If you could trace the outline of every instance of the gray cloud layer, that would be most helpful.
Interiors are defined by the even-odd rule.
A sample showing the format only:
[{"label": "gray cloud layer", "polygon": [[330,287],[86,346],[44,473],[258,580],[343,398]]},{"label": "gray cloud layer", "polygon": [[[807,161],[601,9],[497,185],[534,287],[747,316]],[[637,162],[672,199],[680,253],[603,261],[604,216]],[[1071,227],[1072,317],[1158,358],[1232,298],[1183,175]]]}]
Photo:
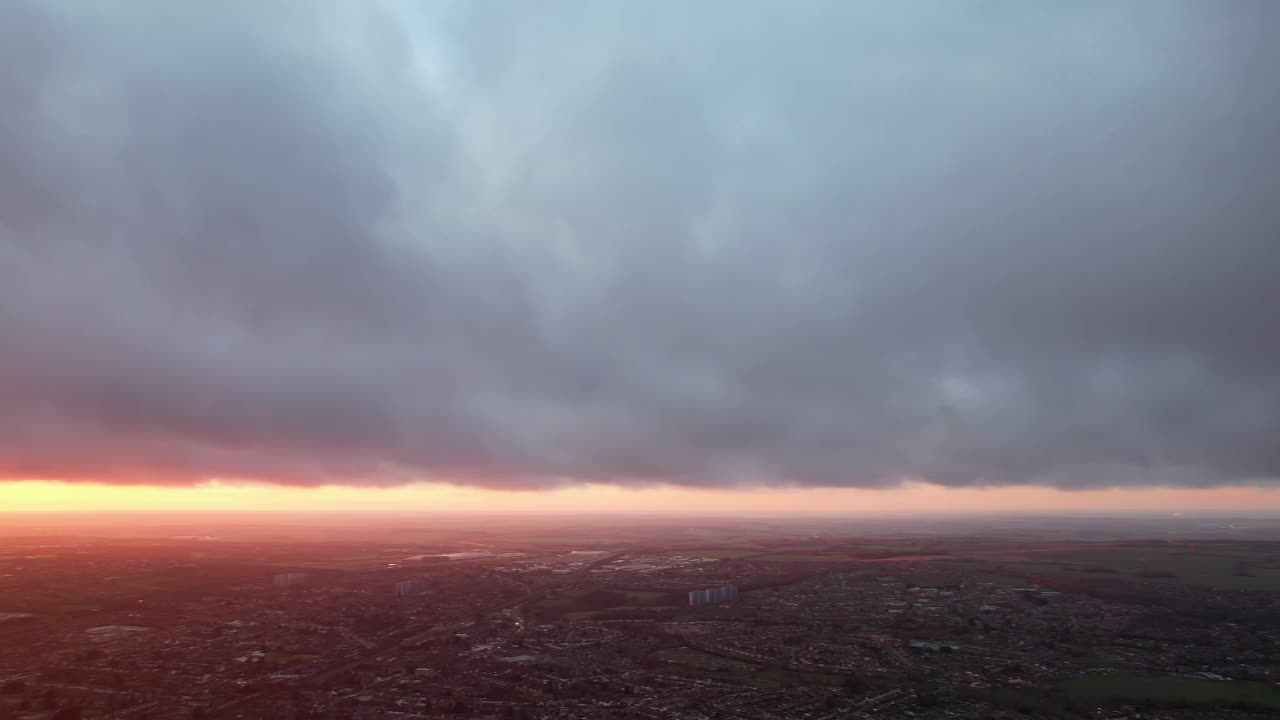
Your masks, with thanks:
[{"label": "gray cloud layer", "polygon": [[0,475],[186,483],[210,477],[381,484],[429,478],[514,488],[578,481],[884,486],[912,477],[945,484],[1176,485],[1269,482],[1280,475],[1280,108],[1278,2],[652,2],[84,3],[13,0],[0,4]]}]

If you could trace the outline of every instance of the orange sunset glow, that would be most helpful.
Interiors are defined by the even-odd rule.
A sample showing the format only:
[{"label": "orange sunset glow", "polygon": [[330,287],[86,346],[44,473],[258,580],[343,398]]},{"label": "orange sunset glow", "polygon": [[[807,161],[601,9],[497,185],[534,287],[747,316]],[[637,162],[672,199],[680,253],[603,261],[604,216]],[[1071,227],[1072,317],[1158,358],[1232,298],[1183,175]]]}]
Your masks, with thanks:
[{"label": "orange sunset glow", "polygon": [[0,242],[0,511],[172,509],[731,514],[785,514],[1280,511],[1280,349],[1272,309],[1280,306],[1273,82],[1263,1],[1228,13],[1213,3],[1090,4],[942,3],[923,11],[892,2],[706,3],[606,3],[573,23],[539,3],[289,3],[185,13],[163,2],[65,4],[18,0],[0,5]]},{"label": "orange sunset glow", "polygon": [[333,486],[298,488],[267,485],[214,483],[182,488],[34,481],[0,483],[0,509],[17,511],[190,510],[248,511],[256,510],[321,511],[359,510],[378,511],[561,513],[784,514],[853,515],[871,513],[1011,513],[1148,511],[1153,512],[1216,511],[1238,512],[1280,509],[1280,489],[1251,487],[1192,489],[1120,489],[1068,491],[1032,486],[974,489],[951,489],[920,483],[889,490],[814,488],[806,489],[709,490],[667,486],[631,489],[602,484],[543,491],[499,491],[441,484],[418,484],[395,488],[371,489]]}]

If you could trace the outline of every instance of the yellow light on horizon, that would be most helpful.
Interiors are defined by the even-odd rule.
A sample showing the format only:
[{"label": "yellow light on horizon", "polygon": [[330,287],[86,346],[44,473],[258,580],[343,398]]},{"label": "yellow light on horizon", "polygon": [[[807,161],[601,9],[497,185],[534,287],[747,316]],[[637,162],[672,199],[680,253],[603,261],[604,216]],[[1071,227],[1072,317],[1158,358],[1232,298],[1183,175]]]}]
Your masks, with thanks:
[{"label": "yellow light on horizon", "polygon": [[1102,511],[1129,510],[1158,511],[1206,510],[1235,511],[1280,510],[1280,489],[1253,487],[1201,488],[1194,489],[1138,488],[1067,491],[1035,486],[980,488],[948,488],[916,482],[889,489],[827,488],[708,489],[672,486],[629,488],[607,485],[587,485],[535,491],[511,491],[426,483],[386,488],[342,486],[298,487],[261,484],[214,482],[188,487],[18,480],[0,482],[0,511],[216,510],[233,511],[374,511],[662,513],[685,514],[807,514]]}]

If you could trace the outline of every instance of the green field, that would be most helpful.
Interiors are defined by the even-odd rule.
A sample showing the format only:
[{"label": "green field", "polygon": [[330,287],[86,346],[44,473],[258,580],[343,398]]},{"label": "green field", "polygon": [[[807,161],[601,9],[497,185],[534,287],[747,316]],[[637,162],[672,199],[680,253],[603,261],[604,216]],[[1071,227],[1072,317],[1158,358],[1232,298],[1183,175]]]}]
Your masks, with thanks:
[{"label": "green field", "polygon": [[1033,574],[1064,574],[1147,582],[1177,583],[1234,589],[1280,591],[1280,569],[1263,563],[1264,558],[1256,553],[1205,552],[1165,547],[1144,548],[1105,548],[1094,550],[1027,552],[1018,560],[1007,561],[1008,568]]},{"label": "green field", "polygon": [[781,553],[780,554],[766,555],[759,558],[760,561],[769,562],[845,562],[856,558],[852,556],[841,554],[833,554],[829,555],[813,554]]},{"label": "green field", "polygon": [[[668,598],[668,594],[654,591],[615,591],[609,590],[603,592],[609,592],[617,596],[617,604],[610,605],[606,608],[596,608],[600,610],[627,607],[651,607],[660,606]],[[582,598],[591,594],[601,592],[599,588],[593,589],[581,589],[566,592],[555,598],[546,598],[536,603],[539,607],[550,609],[560,608],[572,606]]]},{"label": "green field", "polygon": [[767,669],[750,674],[745,680],[749,684],[762,689],[771,689],[789,686],[837,686],[845,681],[845,676],[815,673],[798,672],[780,669]]},{"label": "green field", "polygon": [[982,583],[992,583],[997,585],[1001,585],[1015,587],[1025,586],[1028,581],[1024,578],[1002,575],[986,574],[975,577],[975,581]]},{"label": "green field", "polygon": [[776,667],[759,668],[750,662],[719,656],[690,647],[661,649],[654,656],[667,662],[706,672],[710,676],[726,681],[739,683],[763,689],[774,689],[782,687],[824,686],[839,686],[846,681],[845,676],[792,671]]},{"label": "green field", "polygon": [[1160,706],[1233,706],[1272,710],[1280,710],[1280,689],[1261,682],[1228,681],[1172,676],[1107,675],[1083,677],[1063,683],[1060,687],[1068,695],[1082,700],[1142,703],[1149,701]]},{"label": "green field", "polygon": [[762,554],[758,550],[724,549],[691,549],[689,550],[677,550],[667,551],[665,554],[669,556],[682,557],[712,559],[733,559]]},{"label": "green field", "polygon": [[667,605],[655,605],[633,606],[624,605],[601,610],[585,610],[565,612],[563,618],[573,620],[601,620],[625,618],[626,619],[634,619],[642,617],[656,617],[661,613],[667,613],[682,610],[678,607]]},{"label": "green field", "polygon": [[50,614],[61,614],[66,615],[98,612],[100,608],[94,605],[84,604],[59,604],[49,608]]},{"label": "green field", "polygon": [[747,662],[725,658],[707,653],[688,647],[664,649],[654,654],[661,660],[705,670],[731,670],[754,671],[754,666]]}]

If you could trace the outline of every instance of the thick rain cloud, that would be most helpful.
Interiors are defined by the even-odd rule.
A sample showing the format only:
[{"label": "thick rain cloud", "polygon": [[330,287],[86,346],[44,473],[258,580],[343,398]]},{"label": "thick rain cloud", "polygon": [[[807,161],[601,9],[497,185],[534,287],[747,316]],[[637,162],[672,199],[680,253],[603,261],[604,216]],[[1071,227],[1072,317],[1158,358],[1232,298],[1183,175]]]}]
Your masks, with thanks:
[{"label": "thick rain cloud", "polygon": [[0,476],[182,484],[218,478],[301,484],[394,484],[423,479],[525,489],[575,482],[890,486],[910,478],[953,486],[1030,483],[1074,487],[1272,483],[1280,476],[1280,161],[1279,4],[1271,2],[799,2],[293,3],[11,2],[0,3]]}]

